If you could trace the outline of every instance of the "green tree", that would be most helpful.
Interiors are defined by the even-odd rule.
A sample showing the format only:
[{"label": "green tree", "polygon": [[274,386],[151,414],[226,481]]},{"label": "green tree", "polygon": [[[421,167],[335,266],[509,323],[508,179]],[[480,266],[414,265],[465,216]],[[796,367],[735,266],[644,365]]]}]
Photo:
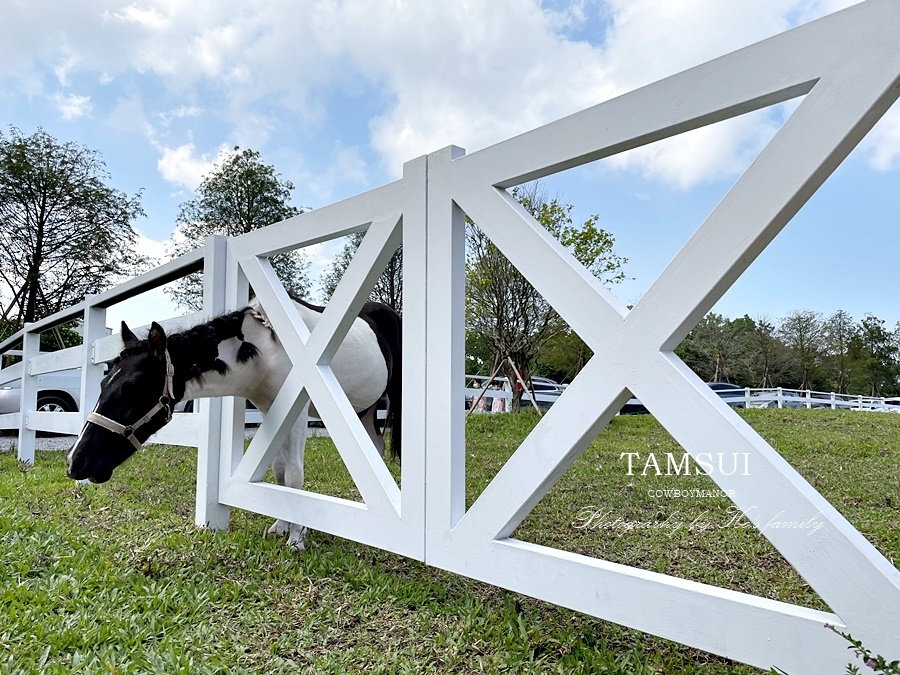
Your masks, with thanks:
[{"label": "green tree", "polygon": [[548,339],[538,355],[534,367],[534,374],[550,378],[560,382],[568,382],[575,377],[586,364],[594,353],[575,332],[567,328],[564,331]]},{"label": "green tree", "polygon": [[[373,289],[368,300],[387,304],[402,314],[402,296],[403,262],[401,245],[390,259],[384,271],[377,280]],[[360,245],[364,236],[363,231],[348,236],[344,245],[323,273],[321,278],[320,285],[326,301],[330,299],[343,275]]]},{"label": "green tree", "polygon": [[850,314],[843,310],[838,310],[824,321],[824,345],[832,391],[843,394],[848,393],[851,365],[851,357],[850,352],[851,344],[858,331]]},{"label": "green tree", "polygon": [[138,273],[146,260],[135,251],[136,235],[131,223],[143,214],[140,192],[131,197],[107,185],[110,177],[98,152],[74,143],[61,143],[41,128],[28,137],[15,127],[10,127],[7,135],[0,132],[0,280],[3,305],[0,309],[0,319],[11,320],[16,327],[54,313]]},{"label": "green tree", "polygon": [[779,330],[779,336],[791,351],[791,358],[796,374],[793,384],[800,389],[810,389],[812,380],[821,362],[821,357],[824,351],[824,324],[820,313],[809,310],[795,310],[782,320]]},{"label": "green tree", "polygon": [[[205,238],[215,234],[235,237],[301,214],[303,210],[289,204],[294,185],[276,173],[274,167],[263,162],[258,151],[236,147],[233,152],[221,160],[203,180],[197,189],[195,197],[181,204],[176,221],[176,230],[168,250],[171,257],[175,258],[203,245]],[[293,251],[272,257],[271,262],[279,278],[289,292],[297,296],[305,295],[309,286],[307,272],[309,264],[303,252]],[[202,308],[202,286],[200,273],[180,279],[173,288],[165,290],[176,303],[193,310]]]},{"label": "green tree", "polygon": [[750,339],[751,346],[750,379],[746,386],[765,388],[775,387],[779,385],[789,359],[788,350],[782,341],[778,338],[776,325],[767,317],[761,316],[755,320],[753,329]]},{"label": "green tree", "polygon": [[898,381],[898,347],[893,333],[886,329],[885,321],[868,313],[860,322],[858,331],[851,340],[850,354],[855,363],[853,383],[857,391],[864,391],[871,396],[888,396],[897,393],[900,388]]},{"label": "green tree", "polygon": [[[466,229],[466,276],[467,298],[466,315],[467,329],[480,337],[492,347],[494,368],[509,357],[518,366],[527,382],[536,358],[549,339],[567,330],[567,326],[557,313],[479,228],[469,220]],[[579,226],[574,225],[571,215],[574,206],[562,203],[558,198],[548,199],[539,184],[533,183],[513,190],[513,194],[529,214],[551,233],[593,274],[605,283],[617,283],[625,278],[621,268],[628,261],[614,253],[614,236],[597,226],[599,219],[595,214]],[[514,387],[513,410],[519,410],[521,391]],[[515,373],[508,367],[505,375],[515,382]]]},{"label": "green tree", "polygon": [[686,338],[676,349],[676,353],[699,377],[709,382],[717,381],[730,382],[750,387],[753,342],[752,337],[756,328],[754,321],[747,316],[732,320],[711,311],[694,327]]}]

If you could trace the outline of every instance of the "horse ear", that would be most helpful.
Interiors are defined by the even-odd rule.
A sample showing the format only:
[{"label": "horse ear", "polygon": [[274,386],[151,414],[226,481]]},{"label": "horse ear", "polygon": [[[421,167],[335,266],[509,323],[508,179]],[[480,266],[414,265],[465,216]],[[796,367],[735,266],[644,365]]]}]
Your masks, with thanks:
[{"label": "horse ear", "polygon": [[121,323],[121,337],[124,346],[128,347],[131,343],[135,343],[139,341],[138,339],[123,320]]},{"label": "horse ear", "polygon": [[162,327],[157,322],[152,322],[148,337],[149,346],[151,355],[161,360],[165,360],[166,344],[166,335]]}]

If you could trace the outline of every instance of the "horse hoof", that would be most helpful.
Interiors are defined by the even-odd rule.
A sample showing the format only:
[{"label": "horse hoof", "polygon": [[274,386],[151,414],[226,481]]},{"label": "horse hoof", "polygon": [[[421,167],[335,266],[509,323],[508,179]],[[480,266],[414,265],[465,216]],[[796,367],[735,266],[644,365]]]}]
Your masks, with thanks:
[{"label": "horse hoof", "polygon": [[276,520],[271,526],[264,531],[264,538],[277,538],[282,536],[288,532],[290,525],[281,520]]}]

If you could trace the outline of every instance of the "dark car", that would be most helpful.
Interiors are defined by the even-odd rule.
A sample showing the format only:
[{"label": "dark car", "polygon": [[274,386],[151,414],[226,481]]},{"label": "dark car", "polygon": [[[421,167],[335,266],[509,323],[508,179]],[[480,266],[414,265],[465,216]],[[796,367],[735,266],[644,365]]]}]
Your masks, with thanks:
[{"label": "dark car", "polygon": [[744,408],[746,403],[745,396],[746,394],[745,389],[734,384],[722,382],[712,382],[707,385],[714,391],[729,405],[735,407]]},{"label": "dark car", "polygon": [[[706,383],[712,390],[730,406],[740,408],[745,408],[745,390],[737,385],[729,383],[719,382]],[[643,404],[636,398],[630,398],[619,412],[624,415],[631,414],[645,414],[649,412]]]}]

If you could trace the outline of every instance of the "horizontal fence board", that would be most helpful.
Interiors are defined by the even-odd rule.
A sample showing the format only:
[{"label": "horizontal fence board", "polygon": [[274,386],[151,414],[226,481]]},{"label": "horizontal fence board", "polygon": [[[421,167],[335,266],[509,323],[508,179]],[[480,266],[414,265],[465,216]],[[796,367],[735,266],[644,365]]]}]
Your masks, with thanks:
[{"label": "horizontal fence board", "polygon": [[57,351],[41,354],[32,358],[29,364],[29,374],[33,376],[64,370],[81,367],[83,359],[84,346],[76,346]]},{"label": "horizontal fence board", "polygon": [[26,414],[26,423],[28,429],[53,433],[73,435],[78,435],[83,427],[83,418],[79,412],[51,412],[31,411]]},{"label": "horizontal fence board", "polygon": [[21,379],[23,371],[23,366],[22,362],[19,362],[1,370],[0,371],[0,386],[5,386],[14,381]]},{"label": "horizontal fence board", "polygon": [[21,415],[19,412],[0,414],[0,429],[6,430],[9,429],[18,429],[21,423]]}]

